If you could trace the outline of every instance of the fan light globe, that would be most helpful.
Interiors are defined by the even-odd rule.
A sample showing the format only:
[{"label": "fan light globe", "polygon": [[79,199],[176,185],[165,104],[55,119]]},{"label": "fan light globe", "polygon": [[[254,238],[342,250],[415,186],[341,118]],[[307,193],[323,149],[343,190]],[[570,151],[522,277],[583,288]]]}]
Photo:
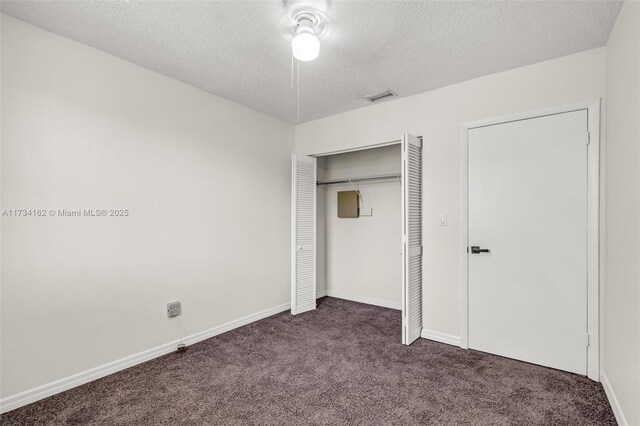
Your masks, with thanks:
[{"label": "fan light globe", "polygon": [[300,32],[294,36],[291,42],[291,47],[293,55],[297,60],[306,62],[307,61],[311,61],[317,58],[319,54],[320,42],[316,36],[310,32],[304,31],[306,32]]}]

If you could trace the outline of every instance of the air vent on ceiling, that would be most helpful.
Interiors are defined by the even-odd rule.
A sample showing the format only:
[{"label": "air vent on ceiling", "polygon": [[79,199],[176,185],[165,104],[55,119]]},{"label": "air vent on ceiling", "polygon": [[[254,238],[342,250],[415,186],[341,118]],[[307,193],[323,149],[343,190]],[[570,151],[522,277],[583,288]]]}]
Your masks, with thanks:
[{"label": "air vent on ceiling", "polygon": [[385,99],[397,96],[397,94],[392,91],[388,89],[381,91],[370,94],[363,96],[363,98],[371,102],[376,102]]}]

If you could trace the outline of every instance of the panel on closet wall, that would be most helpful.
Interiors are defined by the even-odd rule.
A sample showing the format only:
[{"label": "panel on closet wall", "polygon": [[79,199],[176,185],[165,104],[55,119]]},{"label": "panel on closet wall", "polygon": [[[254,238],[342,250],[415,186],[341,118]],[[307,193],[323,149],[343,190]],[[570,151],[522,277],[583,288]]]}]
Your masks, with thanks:
[{"label": "panel on closet wall", "polygon": [[360,205],[359,195],[358,191],[352,191],[338,191],[337,195],[338,209],[338,218],[359,218],[359,203]]}]

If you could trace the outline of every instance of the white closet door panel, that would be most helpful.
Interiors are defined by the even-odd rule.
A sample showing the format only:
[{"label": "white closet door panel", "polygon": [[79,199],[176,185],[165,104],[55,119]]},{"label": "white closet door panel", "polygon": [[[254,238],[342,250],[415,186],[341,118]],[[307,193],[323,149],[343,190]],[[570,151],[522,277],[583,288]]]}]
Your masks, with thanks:
[{"label": "white closet door panel", "polygon": [[292,236],[291,311],[294,315],[315,309],[316,305],[316,158],[293,154],[292,161]]},{"label": "white closet door panel", "polygon": [[405,133],[402,138],[402,191],[403,227],[402,231],[403,239],[403,275],[402,279],[403,285],[403,343],[408,345],[420,337],[422,326],[422,142],[419,138]]}]

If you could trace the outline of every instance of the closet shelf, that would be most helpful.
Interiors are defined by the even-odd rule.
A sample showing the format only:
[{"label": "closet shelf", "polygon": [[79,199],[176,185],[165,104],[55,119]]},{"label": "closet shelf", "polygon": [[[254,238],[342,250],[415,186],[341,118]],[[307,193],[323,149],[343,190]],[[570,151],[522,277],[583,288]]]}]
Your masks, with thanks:
[{"label": "closet shelf", "polygon": [[323,181],[318,181],[317,184],[318,186],[344,183],[376,180],[397,179],[401,178],[401,173],[395,173],[393,174],[389,174],[370,176],[347,178],[336,179]]}]

